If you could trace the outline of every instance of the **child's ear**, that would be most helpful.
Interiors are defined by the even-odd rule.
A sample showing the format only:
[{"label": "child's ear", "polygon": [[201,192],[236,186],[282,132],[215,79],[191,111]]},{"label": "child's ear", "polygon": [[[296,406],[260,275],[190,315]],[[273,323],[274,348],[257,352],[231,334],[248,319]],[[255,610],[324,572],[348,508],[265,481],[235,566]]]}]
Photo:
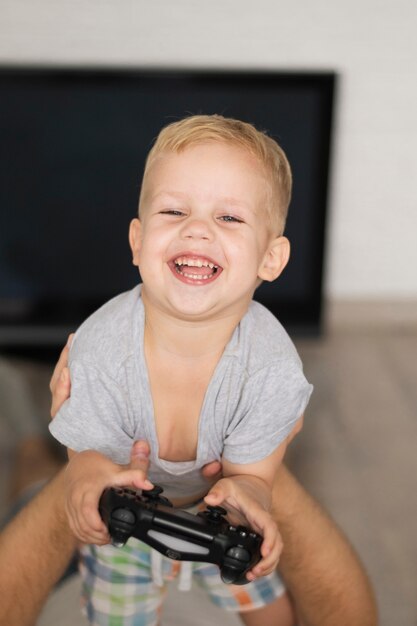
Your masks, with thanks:
[{"label": "child's ear", "polygon": [[141,223],[139,219],[136,218],[131,221],[129,229],[129,241],[132,253],[132,261],[133,265],[138,266],[139,264],[139,256],[141,247],[142,237],[142,227]]},{"label": "child's ear", "polygon": [[270,242],[264,256],[258,271],[258,276],[261,280],[271,282],[275,280],[281,274],[288,262],[290,254],[290,242],[286,237],[280,236]]}]

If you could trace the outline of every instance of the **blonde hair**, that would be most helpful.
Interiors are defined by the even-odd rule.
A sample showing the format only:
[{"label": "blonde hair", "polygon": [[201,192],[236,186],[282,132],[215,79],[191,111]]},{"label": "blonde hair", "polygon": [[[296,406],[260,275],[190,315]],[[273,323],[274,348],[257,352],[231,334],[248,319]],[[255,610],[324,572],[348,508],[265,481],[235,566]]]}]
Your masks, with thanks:
[{"label": "blonde hair", "polygon": [[268,212],[272,227],[276,235],[283,233],[291,197],[292,183],[292,177],[290,165],[284,152],[277,142],[270,137],[264,132],[259,131],[251,124],[219,115],[195,115],[170,124],[162,129],[148,155],[145,165],[142,187],[149,169],[158,156],[167,151],[178,153],[193,145],[211,141],[217,141],[239,146],[255,157],[263,168],[270,186],[268,201]]}]

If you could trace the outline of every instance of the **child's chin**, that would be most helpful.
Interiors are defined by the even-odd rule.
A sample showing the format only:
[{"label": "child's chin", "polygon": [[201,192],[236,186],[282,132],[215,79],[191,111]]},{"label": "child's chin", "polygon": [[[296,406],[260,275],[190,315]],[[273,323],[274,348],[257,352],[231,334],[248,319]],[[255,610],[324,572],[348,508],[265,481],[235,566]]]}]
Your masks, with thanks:
[{"label": "child's chin", "polygon": [[195,289],[192,289],[192,293],[188,294],[183,292],[180,296],[173,299],[172,302],[173,307],[179,316],[189,319],[197,319],[206,317],[213,313],[213,302],[207,298],[206,294],[198,293],[200,294],[193,293]]}]

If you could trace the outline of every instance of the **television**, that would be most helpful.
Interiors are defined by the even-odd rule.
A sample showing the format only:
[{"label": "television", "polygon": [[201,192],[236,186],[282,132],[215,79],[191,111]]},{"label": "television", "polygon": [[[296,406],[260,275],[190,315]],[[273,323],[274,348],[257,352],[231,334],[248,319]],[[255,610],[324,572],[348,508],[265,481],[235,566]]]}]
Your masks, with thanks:
[{"label": "television", "polygon": [[262,284],[254,296],[275,314],[291,334],[319,334],[322,325],[324,246],[336,75],[331,72],[298,72],[128,69],[98,68],[23,67],[0,67],[0,348],[42,348],[61,345],[72,331],[94,310],[111,297],[132,287],[138,280],[137,270],[132,266],[127,236],[129,222],[136,214],[142,173],[146,155],[159,131],[166,124],[190,114],[221,114],[250,122],[276,139],[286,152],[293,170],[294,187],[286,231],[292,245],[291,261],[277,282]]}]

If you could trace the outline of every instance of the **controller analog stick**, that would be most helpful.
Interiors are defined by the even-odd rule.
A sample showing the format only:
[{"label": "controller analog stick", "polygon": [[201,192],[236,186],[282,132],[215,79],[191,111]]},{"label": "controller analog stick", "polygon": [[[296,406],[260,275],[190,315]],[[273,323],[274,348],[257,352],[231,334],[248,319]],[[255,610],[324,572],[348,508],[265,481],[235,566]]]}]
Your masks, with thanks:
[{"label": "controller analog stick", "polygon": [[156,485],[151,489],[147,490],[142,490],[142,495],[147,498],[151,499],[158,498],[163,491],[163,490],[160,486]]},{"label": "controller analog stick", "polygon": [[249,552],[244,548],[240,546],[235,546],[226,551],[226,555],[227,557],[235,559],[242,562],[249,562],[251,558],[251,556]]},{"label": "controller analog stick", "polygon": [[128,509],[119,508],[113,512],[111,517],[112,521],[116,521],[119,523],[125,524],[128,526],[136,523],[136,517],[132,511]]},{"label": "controller analog stick", "polygon": [[216,523],[223,521],[223,515],[224,517],[227,513],[227,512],[224,508],[220,506],[215,506],[209,505],[207,506],[206,515],[207,519],[211,521],[212,522],[218,522]]},{"label": "controller analog stick", "polygon": [[163,490],[160,486],[156,485],[152,489],[146,490],[142,490],[142,495],[149,503],[156,504],[162,504],[166,506],[172,507],[172,504],[167,497],[161,496]]},{"label": "controller analog stick", "polygon": [[236,584],[241,574],[241,570],[237,567],[223,566],[220,571],[222,581],[227,584]]}]

